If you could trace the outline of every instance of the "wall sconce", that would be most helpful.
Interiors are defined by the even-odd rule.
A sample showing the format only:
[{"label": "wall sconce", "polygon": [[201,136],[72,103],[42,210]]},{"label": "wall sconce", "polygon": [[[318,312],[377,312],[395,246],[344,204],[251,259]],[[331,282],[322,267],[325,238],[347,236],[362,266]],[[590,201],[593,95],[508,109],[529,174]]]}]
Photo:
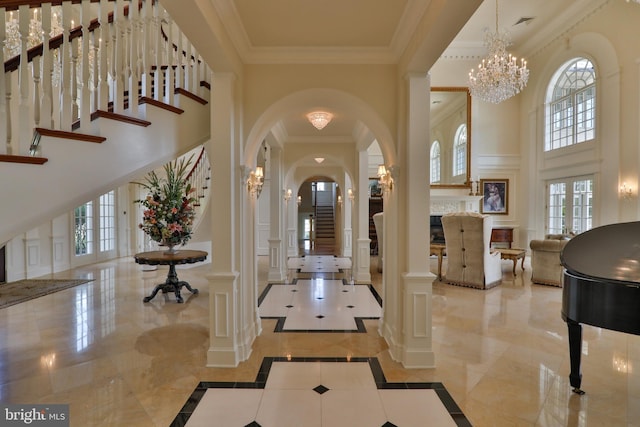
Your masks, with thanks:
[{"label": "wall sconce", "polygon": [[285,192],[284,197],[285,202],[288,203],[292,196],[292,191],[291,189],[287,189]]},{"label": "wall sconce", "polygon": [[393,190],[393,184],[394,180],[391,174],[391,171],[386,168],[385,165],[382,164],[378,166],[378,171],[377,173],[379,184],[383,191]]},{"label": "wall sconce", "polygon": [[302,198],[301,196],[297,196],[297,205],[300,206],[302,202]]},{"label": "wall sconce", "polygon": [[343,202],[342,196],[340,195],[338,195],[337,198],[337,204],[340,206],[342,206]]},{"label": "wall sconce", "polygon": [[347,194],[350,201],[353,202],[355,198],[355,194],[353,190],[350,187],[347,191]]},{"label": "wall sconce", "polygon": [[620,186],[619,193],[620,195],[623,200],[629,200],[633,195],[633,191],[631,187],[630,187],[626,185],[628,184],[624,183]]},{"label": "wall sconce", "polygon": [[257,194],[255,195],[259,196],[264,182],[264,173],[262,167],[256,167],[256,171],[251,171],[249,177],[247,181],[247,187],[249,191],[252,195]]}]

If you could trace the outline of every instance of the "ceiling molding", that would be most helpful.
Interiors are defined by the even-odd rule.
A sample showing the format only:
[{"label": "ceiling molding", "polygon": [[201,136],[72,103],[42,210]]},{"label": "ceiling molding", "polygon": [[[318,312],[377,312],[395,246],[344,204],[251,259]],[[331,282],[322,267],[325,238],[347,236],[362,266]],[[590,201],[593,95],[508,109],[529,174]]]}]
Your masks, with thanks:
[{"label": "ceiling molding", "polygon": [[612,0],[583,0],[576,1],[569,7],[559,14],[548,24],[540,31],[528,39],[519,49],[529,61],[539,53],[545,49],[555,41],[563,37],[581,23],[585,20],[601,10],[605,6],[609,4]]},{"label": "ceiling molding", "polygon": [[276,48],[252,48],[243,54],[243,62],[250,64],[320,64],[329,63],[352,64],[392,64],[396,63],[398,59],[394,53],[390,49],[382,48],[362,48],[354,47],[340,48],[318,47],[289,47],[285,48],[280,47]]}]

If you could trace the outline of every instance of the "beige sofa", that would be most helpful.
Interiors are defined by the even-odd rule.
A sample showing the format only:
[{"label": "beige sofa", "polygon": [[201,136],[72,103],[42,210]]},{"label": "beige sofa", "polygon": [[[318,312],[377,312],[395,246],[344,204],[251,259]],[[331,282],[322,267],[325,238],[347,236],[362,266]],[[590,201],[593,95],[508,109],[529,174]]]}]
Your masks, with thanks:
[{"label": "beige sofa", "polygon": [[502,276],[500,252],[490,253],[490,243],[492,227],[492,216],[469,212],[458,212],[448,214],[442,216],[442,224],[445,236],[447,260],[447,269],[443,281],[455,285],[470,287],[480,289],[488,289],[501,283]]},{"label": "beige sofa", "polygon": [[531,257],[532,275],[531,279],[532,283],[561,287],[563,283],[564,269],[560,261],[560,253],[572,236],[568,234],[549,234],[542,240],[530,240]]}]

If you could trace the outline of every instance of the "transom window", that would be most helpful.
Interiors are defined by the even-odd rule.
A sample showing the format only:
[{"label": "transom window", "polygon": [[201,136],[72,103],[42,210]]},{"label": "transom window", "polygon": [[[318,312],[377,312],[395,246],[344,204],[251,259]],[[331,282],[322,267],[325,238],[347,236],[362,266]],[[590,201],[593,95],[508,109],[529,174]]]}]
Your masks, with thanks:
[{"label": "transom window", "polygon": [[546,102],[548,106],[547,111],[547,129],[545,143],[545,151],[549,151],[591,140],[595,138],[595,118],[596,90],[595,86],[596,76],[594,66],[587,58],[576,58],[564,64],[556,73],[550,84]]},{"label": "transom window", "polygon": [[430,162],[431,160],[430,169],[430,183],[439,183],[441,179],[441,155],[440,142],[436,140],[432,144],[430,152]]}]

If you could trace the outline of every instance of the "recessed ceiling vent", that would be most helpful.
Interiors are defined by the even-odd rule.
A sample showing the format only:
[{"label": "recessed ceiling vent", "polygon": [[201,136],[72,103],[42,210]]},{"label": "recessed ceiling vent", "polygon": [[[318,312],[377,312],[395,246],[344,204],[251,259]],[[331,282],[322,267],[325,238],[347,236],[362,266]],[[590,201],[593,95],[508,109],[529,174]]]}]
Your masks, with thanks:
[{"label": "recessed ceiling vent", "polygon": [[524,23],[529,24],[533,19],[534,21],[535,17],[522,17],[513,25],[515,26]]}]

